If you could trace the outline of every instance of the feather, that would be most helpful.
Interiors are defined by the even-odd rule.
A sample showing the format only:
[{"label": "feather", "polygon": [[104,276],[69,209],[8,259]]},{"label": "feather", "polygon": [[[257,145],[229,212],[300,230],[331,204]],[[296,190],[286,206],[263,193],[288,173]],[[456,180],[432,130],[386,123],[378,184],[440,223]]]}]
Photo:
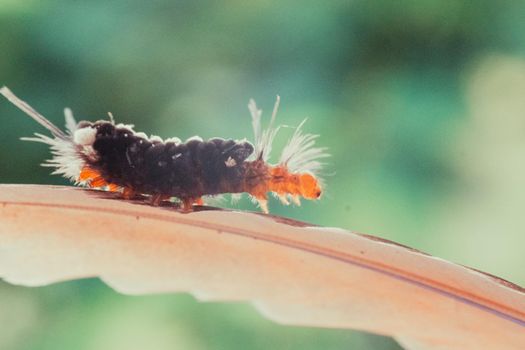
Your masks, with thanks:
[{"label": "feather", "polygon": [[188,291],[202,300],[248,300],[265,316],[280,323],[292,325],[357,329],[392,336],[408,349],[525,349],[525,293],[522,288],[492,276],[378,238],[334,228],[312,227],[307,224],[273,216],[252,213],[212,210],[183,214],[167,208],[152,207],[121,200],[106,200],[114,197],[108,193],[65,187],[18,185],[0,185],[0,277],[13,284],[36,286],[78,278],[99,277],[116,290],[128,294],[144,294]]}]

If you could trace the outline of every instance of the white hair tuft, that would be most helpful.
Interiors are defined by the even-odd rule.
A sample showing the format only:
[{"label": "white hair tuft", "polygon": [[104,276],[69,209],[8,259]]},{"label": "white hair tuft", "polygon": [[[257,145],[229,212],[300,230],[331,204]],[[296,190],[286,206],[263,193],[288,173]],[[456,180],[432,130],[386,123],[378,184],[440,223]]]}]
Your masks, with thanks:
[{"label": "white hair tuft", "polygon": [[258,109],[254,100],[250,99],[248,107],[252,117],[252,124],[255,138],[254,143],[255,145],[254,156],[256,160],[268,161],[271,151],[273,141],[280,127],[281,126],[274,127],[274,123],[280,102],[280,96],[277,96],[269,126],[264,130],[262,130],[261,120],[262,110]]},{"label": "white hair tuft", "polygon": [[302,128],[306,121],[306,119],[301,122],[284,148],[281,155],[279,163],[285,165],[292,172],[309,172],[317,176],[322,169],[323,165],[319,160],[330,156],[323,147],[315,147],[315,142],[319,135],[304,133],[303,132]]}]

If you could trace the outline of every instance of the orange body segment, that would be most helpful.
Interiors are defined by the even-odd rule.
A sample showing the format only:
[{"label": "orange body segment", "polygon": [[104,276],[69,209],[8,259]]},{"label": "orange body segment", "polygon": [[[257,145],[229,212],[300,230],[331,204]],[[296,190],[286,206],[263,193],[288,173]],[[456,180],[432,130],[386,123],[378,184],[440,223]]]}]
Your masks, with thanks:
[{"label": "orange body segment", "polygon": [[99,172],[88,167],[83,167],[78,177],[78,182],[86,182],[89,187],[94,188],[107,187],[107,191],[116,192],[120,191],[121,187],[117,185],[109,183],[105,180]]},{"label": "orange body segment", "polygon": [[100,173],[88,167],[83,167],[78,177],[78,181],[81,182],[90,181],[96,178],[101,177]]},{"label": "orange body segment", "polygon": [[280,195],[285,194],[296,195],[300,195],[299,176],[296,174],[291,174],[286,167],[282,166],[278,166],[271,168],[270,173],[271,177],[269,183],[269,190],[276,193]]}]

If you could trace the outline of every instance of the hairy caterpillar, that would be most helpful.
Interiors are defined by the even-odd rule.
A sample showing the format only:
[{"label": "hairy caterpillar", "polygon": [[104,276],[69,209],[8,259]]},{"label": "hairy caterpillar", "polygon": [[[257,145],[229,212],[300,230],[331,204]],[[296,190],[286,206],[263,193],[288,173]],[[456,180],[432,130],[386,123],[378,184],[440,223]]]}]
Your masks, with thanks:
[{"label": "hairy caterpillar", "polygon": [[193,137],[184,142],[177,138],[163,140],[157,136],[150,136],[133,130],[133,125],[116,124],[110,113],[110,120],[76,122],[70,110],[65,108],[66,132],[61,130],[10,91],[6,86],[0,92],[15,105],[51,132],[52,138],[35,132],[35,137],[26,137],[22,140],[39,142],[49,145],[52,153],[52,158],[42,165],[54,168],[53,174],[59,174],[80,185],[121,193],[124,198],[131,198],[137,195],[147,195],[152,205],[159,205],[162,201],[175,197],[181,201],[183,211],[191,211],[194,204],[203,204],[202,197],[227,193],[247,193],[256,201],[264,212],[268,213],[268,192],[276,195],[283,204],[300,204],[300,197],[312,200],[320,198],[323,189],[318,174],[322,167],[320,159],[328,156],[324,149],[314,146],[317,135],[302,133],[303,122],[298,126],[282,152],[279,162],[273,165],[268,162],[273,140],[280,127],[274,125],[279,102],[277,98],[268,128],[263,130],[261,124],[262,111],[258,109],[254,101],[250,100],[249,107],[255,136],[253,144],[245,140],[237,140],[214,138],[205,141],[198,137]]}]

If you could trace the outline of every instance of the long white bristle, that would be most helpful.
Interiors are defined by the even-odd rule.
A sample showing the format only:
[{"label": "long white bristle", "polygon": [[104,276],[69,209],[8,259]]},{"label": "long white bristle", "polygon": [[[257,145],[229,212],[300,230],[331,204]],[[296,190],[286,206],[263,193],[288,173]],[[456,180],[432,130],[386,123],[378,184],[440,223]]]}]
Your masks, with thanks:
[{"label": "long white bristle", "polygon": [[35,137],[23,137],[22,140],[43,143],[49,145],[51,150],[52,158],[41,165],[41,166],[56,168],[52,173],[62,175],[75,183],[79,174],[85,163],[84,158],[79,154],[81,146],[74,143],[73,138],[77,129],[77,125],[70,110],[66,108],[64,111],[66,126],[69,134],[67,135],[47,119],[15,95],[6,87],[2,87],[0,91],[7,99],[41,125],[51,132],[53,137],[35,133]]},{"label": "long white bristle", "polygon": [[[286,166],[292,172],[309,172],[317,176],[322,169],[323,163],[319,159],[330,157],[325,148],[315,147],[315,142],[319,135],[304,133],[302,129],[306,121],[306,119],[296,128],[294,133],[282,151],[279,163]],[[277,113],[281,98],[277,96],[272,115],[268,128],[263,131],[261,120],[262,110],[258,109],[255,102],[252,98],[248,105],[252,118],[252,124],[255,137],[255,150],[253,159],[260,159],[267,162],[272,148],[272,142],[281,126],[274,126]]]},{"label": "long white bristle", "polygon": [[28,104],[22,100],[17,97],[11,90],[4,86],[5,87],[0,88],[0,93],[5,97],[12,103],[17,107],[23,111],[32,118],[51,132],[54,136],[62,139],[66,139],[68,137],[62,131],[47,119],[35,110]]},{"label": "long white bristle", "polygon": [[70,108],[66,108],[64,109],[65,123],[66,128],[71,136],[72,136],[77,129],[77,123]]},{"label": "long white bristle", "polygon": [[331,156],[326,152],[326,148],[319,147],[315,147],[315,142],[319,135],[305,133],[304,134],[302,128],[307,120],[305,118],[296,129],[293,135],[284,148],[281,155],[279,163],[287,166],[288,169],[292,172],[309,172],[317,175],[322,170],[323,164],[318,160]]},{"label": "long white bristle", "polygon": [[76,182],[79,174],[85,163],[85,161],[80,157],[74,144],[70,140],[66,140],[55,137],[55,139],[38,133],[34,133],[35,137],[26,137],[20,138],[23,140],[43,143],[49,145],[53,156],[52,158],[41,165],[45,167],[52,167],[56,169],[51,173],[64,176],[73,182]]},{"label": "long white bristle", "polygon": [[261,118],[262,114],[262,110],[258,109],[254,100],[250,99],[248,107],[252,117],[252,124],[255,138],[254,142],[255,146],[254,154],[256,159],[260,159],[264,161],[268,161],[271,152],[273,141],[281,126],[274,127],[274,124],[279,106],[280,102],[280,96],[277,96],[269,126],[264,131],[262,128]]}]

